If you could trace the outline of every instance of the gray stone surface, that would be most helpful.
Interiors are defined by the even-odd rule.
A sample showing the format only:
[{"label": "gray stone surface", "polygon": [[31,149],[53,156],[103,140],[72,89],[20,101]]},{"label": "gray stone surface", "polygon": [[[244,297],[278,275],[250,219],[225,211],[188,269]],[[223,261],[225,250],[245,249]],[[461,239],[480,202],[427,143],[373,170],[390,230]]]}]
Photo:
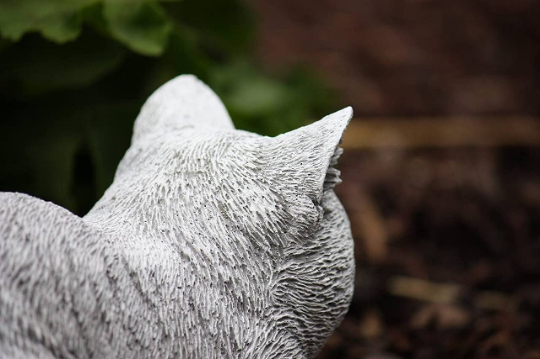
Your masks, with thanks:
[{"label": "gray stone surface", "polygon": [[150,97],[136,120],[132,145],[121,162],[112,185],[86,217],[80,218],[59,206],[20,193],[0,193],[0,358],[313,358],[346,313],[352,295],[354,274],[353,244],[347,216],[332,189],[339,180],[339,172],[332,168],[341,152],[337,146],[353,112],[348,107],[313,124],[273,138],[265,137],[235,129],[223,105],[211,90],[192,76],[181,76],[165,84]]}]

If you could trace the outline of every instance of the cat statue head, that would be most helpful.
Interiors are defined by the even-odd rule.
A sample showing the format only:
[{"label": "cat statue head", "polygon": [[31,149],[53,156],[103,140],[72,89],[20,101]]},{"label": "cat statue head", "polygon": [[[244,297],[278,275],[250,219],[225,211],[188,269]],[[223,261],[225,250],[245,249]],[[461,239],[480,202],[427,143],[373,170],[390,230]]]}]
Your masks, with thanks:
[{"label": "cat statue head", "polygon": [[[112,185],[89,213],[81,219],[70,214],[64,214],[79,231],[68,226],[63,232],[86,238],[83,245],[98,248],[95,257],[116,258],[103,264],[86,266],[86,278],[93,278],[99,290],[81,294],[83,302],[96,293],[111,293],[100,309],[107,314],[97,317],[83,312],[78,319],[93,328],[83,333],[86,351],[96,357],[265,358],[313,358],[347,312],[353,294],[354,268],[353,243],[348,218],[333,190],[339,180],[339,171],[333,168],[342,152],[338,145],[352,114],[351,108],[346,108],[305,127],[274,137],[266,137],[235,129],[223,104],[209,88],[193,76],[184,75],[170,81],[161,87],[147,100],[135,122],[132,144],[119,166]],[[78,263],[93,263],[96,259],[86,252],[79,254],[74,248],[69,255],[83,257]],[[55,211],[57,206],[39,201],[40,211]],[[11,206],[24,207],[10,196]],[[105,274],[100,285],[100,270]]]}]

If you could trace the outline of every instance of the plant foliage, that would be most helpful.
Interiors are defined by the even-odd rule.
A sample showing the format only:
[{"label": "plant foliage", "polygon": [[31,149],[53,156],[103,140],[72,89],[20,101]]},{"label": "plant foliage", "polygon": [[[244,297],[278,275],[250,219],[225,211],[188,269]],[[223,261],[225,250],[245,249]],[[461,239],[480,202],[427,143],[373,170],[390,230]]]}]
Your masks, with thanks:
[{"label": "plant foliage", "polygon": [[239,0],[190,0],[165,2],[144,0],[2,0],[0,4],[0,102],[2,120],[0,124],[0,190],[22,191],[54,202],[83,215],[111,183],[116,166],[129,145],[133,122],[144,100],[161,84],[182,73],[192,73],[208,83],[223,100],[238,128],[273,135],[295,128],[328,112],[328,91],[305,70],[294,69],[285,74],[269,76],[257,67],[251,55],[255,25],[249,8]]}]

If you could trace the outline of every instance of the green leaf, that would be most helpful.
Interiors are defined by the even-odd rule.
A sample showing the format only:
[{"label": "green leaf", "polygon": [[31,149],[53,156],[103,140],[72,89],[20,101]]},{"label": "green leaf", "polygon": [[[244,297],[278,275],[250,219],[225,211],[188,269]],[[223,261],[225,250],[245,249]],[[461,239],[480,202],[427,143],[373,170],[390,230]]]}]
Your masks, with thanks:
[{"label": "green leaf", "polygon": [[287,88],[281,83],[270,78],[255,75],[253,76],[246,76],[236,83],[235,87],[227,97],[228,104],[238,112],[245,116],[252,116],[264,113],[271,113],[282,108],[289,103],[290,94]]},{"label": "green leaf", "polygon": [[155,2],[107,2],[104,4],[103,15],[108,24],[111,35],[132,50],[141,54],[149,56],[157,56],[162,54],[167,44],[168,36],[172,29],[173,25],[161,6]]},{"label": "green leaf", "polygon": [[41,31],[42,35],[47,39],[58,43],[62,43],[74,40],[80,35],[82,22],[82,16],[78,13],[73,14],[60,14],[56,16],[48,18],[42,22]]},{"label": "green leaf", "polygon": [[16,41],[20,39],[25,33],[35,31],[40,32],[47,38],[58,43],[70,41],[77,37],[80,32],[81,22],[78,12],[82,9],[90,5],[100,2],[102,0],[2,0],[0,3],[0,34],[4,37]]}]

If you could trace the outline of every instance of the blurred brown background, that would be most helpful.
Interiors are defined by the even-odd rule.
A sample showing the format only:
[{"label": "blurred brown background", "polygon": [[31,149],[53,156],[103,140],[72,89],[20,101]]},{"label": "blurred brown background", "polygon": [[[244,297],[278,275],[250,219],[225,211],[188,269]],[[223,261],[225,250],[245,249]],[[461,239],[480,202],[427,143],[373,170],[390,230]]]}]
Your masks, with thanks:
[{"label": "blurred brown background", "polygon": [[357,116],[381,116],[531,114],[539,114],[540,48],[538,44],[540,37],[539,5],[537,1],[527,0],[506,1],[458,0],[448,2],[428,0],[365,0],[361,1],[347,0],[278,0],[274,1],[252,0],[258,16],[259,38],[257,49],[260,60],[270,68],[286,67],[292,63],[307,62],[317,69],[340,93],[343,102],[354,106]]},{"label": "blurred brown background", "polygon": [[259,20],[258,60],[272,71],[299,63],[307,63],[338,90],[340,104],[354,106],[355,118],[345,137],[345,153],[341,161],[343,183],[337,190],[350,216],[356,245],[357,270],[356,291],[350,312],[337,332],[330,339],[318,358],[540,358],[540,121],[540,4],[536,1],[520,1],[340,0],[306,1],[302,0],[251,0]]}]

